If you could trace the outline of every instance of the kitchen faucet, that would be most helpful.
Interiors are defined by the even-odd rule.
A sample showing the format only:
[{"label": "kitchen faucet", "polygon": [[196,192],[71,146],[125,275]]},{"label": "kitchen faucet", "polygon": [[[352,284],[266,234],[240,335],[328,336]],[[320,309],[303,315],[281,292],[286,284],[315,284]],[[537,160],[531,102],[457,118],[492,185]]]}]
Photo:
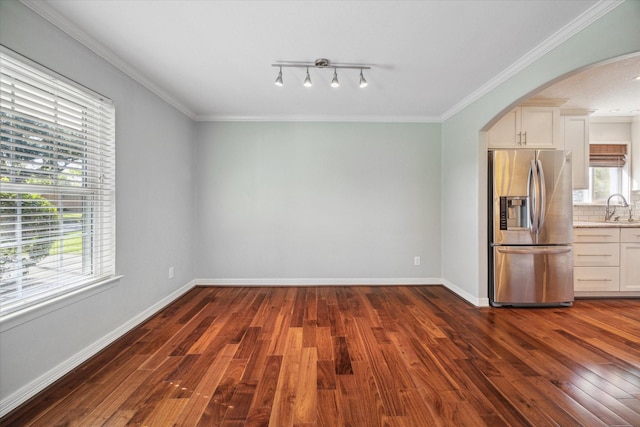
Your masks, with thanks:
[{"label": "kitchen faucet", "polygon": [[[625,207],[629,208],[629,219],[631,222],[632,216],[632,211],[631,207],[627,202],[623,195],[619,193],[615,193],[611,195],[610,195],[607,201],[606,209],[605,214],[605,221],[609,221],[612,218],[616,211],[616,207],[611,208],[610,206],[610,202],[613,197],[617,196],[623,199],[623,207]],[[619,218],[618,216],[616,220]]]}]

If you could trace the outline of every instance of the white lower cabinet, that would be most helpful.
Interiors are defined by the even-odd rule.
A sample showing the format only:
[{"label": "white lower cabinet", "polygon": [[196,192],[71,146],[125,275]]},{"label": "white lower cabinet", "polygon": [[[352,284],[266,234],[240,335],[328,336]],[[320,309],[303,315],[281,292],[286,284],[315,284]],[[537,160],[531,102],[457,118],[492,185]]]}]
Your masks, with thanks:
[{"label": "white lower cabinet", "polygon": [[588,294],[612,296],[621,293],[628,295],[640,295],[640,228],[574,228],[574,291]]},{"label": "white lower cabinet", "polygon": [[620,290],[627,292],[635,292],[640,291],[640,228],[628,228],[621,230],[620,259]]}]

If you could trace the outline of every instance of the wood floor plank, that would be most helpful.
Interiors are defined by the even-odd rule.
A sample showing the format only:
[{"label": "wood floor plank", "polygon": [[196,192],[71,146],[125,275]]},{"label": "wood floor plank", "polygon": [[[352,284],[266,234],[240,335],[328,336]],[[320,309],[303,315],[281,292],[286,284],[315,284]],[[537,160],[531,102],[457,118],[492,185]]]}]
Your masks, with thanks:
[{"label": "wood floor plank", "polygon": [[275,327],[273,332],[270,337],[270,345],[268,351],[268,355],[284,355],[286,347],[289,327],[291,320],[291,316],[288,314],[279,314],[277,318]]},{"label": "wood floor plank", "polygon": [[247,425],[251,426],[268,425],[274,400],[283,359],[283,356],[268,356],[264,363],[265,367],[262,376],[258,382],[253,402],[247,417]]},{"label": "wood floor plank", "polygon": [[244,423],[248,416],[253,399],[256,391],[257,381],[240,381],[237,386],[234,387],[234,391],[229,404],[228,409],[224,417],[225,422],[230,420],[233,421],[241,421]]},{"label": "wood floor plank", "polygon": [[361,324],[357,319],[356,323],[365,346],[368,359],[378,390],[382,398],[385,414],[391,416],[401,416],[406,414],[404,408],[403,402],[397,391],[408,387],[409,385],[400,380],[391,370],[384,357],[384,354],[380,351],[380,347],[376,342],[375,337],[370,326],[365,323]]},{"label": "wood floor plank", "polygon": [[336,390],[336,371],[335,366],[332,360],[318,360],[317,365],[317,382],[316,380],[318,390]]},{"label": "wood floor plank", "polygon": [[610,300],[580,300],[568,308],[475,308],[442,286],[362,286],[345,287],[196,287],[31,400],[0,419],[1,426],[123,426],[127,425],[317,427],[321,426],[412,427],[437,426],[640,426],[640,299]]},{"label": "wood floor plank", "polygon": [[318,405],[317,420],[319,426],[339,426],[345,424],[341,424],[340,417],[341,407],[339,407],[337,399],[337,392],[334,388],[333,390],[318,390]]},{"label": "wood floor plank", "polygon": [[255,349],[257,340],[261,334],[261,327],[249,326],[247,329],[245,336],[241,339],[238,351],[234,357],[234,358],[239,359],[246,359],[250,358],[252,354]]},{"label": "wood floor plank", "polygon": [[237,352],[237,345],[226,345],[220,352],[208,368],[201,377],[186,405],[176,421],[176,426],[194,426],[198,423],[213,396],[215,390],[216,390],[233,359],[233,355]]},{"label": "wood floor plank", "polygon": [[305,296],[305,300],[304,321],[313,321],[313,323],[317,323],[317,292],[315,288],[308,288]]},{"label": "wood floor plank", "polygon": [[249,357],[247,365],[242,378],[243,381],[258,380],[262,377],[264,369],[268,367],[266,362],[269,356],[268,352],[270,345],[270,340],[257,340]]},{"label": "wood floor plank", "polygon": [[272,412],[270,418],[270,425],[279,426],[289,426],[293,424],[294,414],[296,402],[296,395],[297,381],[300,374],[300,366],[302,354],[302,327],[290,327],[288,330],[286,343],[282,365],[280,372],[276,390],[274,396],[274,402]]},{"label": "wood floor plank", "polygon": [[135,421],[130,421],[129,424],[136,425],[158,426],[163,425],[173,425],[175,421],[184,408],[187,403],[187,399],[178,399],[175,398],[171,399],[167,399],[160,402],[157,406],[142,423],[138,423]]},{"label": "wood floor plank", "polygon": [[223,376],[215,390],[197,425],[200,426],[213,426],[222,425],[237,387],[239,383],[246,365],[246,361],[241,359],[233,359],[225,371]]},{"label": "wood floor plank", "polygon": [[84,419],[87,425],[101,425],[111,418],[121,405],[127,400],[150,374],[146,371],[137,371],[128,376],[126,381],[122,381],[121,384],[112,389],[112,393],[105,397],[96,405],[94,410],[88,414]]},{"label": "wood floor plank", "polygon": [[303,347],[317,347],[317,320],[309,320],[305,319],[303,322]]},{"label": "wood floor plank", "polygon": [[370,416],[376,413],[376,407],[370,405],[369,400],[365,399],[361,399],[359,392],[359,386],[354,375],[339,375],[337,378],[337,391],[336,395],[338,404],[340,421],[337,425],[352,426],[365,425],[374,427],[380,424],[377,419],[371,424]]},{"label": "wood floor plank", "polygon": [[[333,357],[333,340],[331,335],[331,331],[330,327],[318,327],[316,330],[316,346],[318,353],[318,360],[331,360]],[[353,357],[353,352],[349,354]]]},{"label": "wood floor plank", "polygon": [[357,397],[358,401],[358,409],[364,417],[360,422],[367,425],[373,426],[378,425],[382,426],[387,413],[383,399],[384,391],[380,390],[375,374],[368,363],[362,361],[358,362],[354,362],[353,366],[355,382],[358,389]]},{"label": "wood floor plank", "polygon": [[317,386],[317,352],[315,348],[302,346],[301,352],[300,369],[295,390],[295,409],[293,419],[293,425],[299,425],[312,424],[316,422],[317,418],[318,399],[317,394],[318,389]]},{"label": "wood floor plank", "polygon": [[334,363],[336,375],[348,375],[353,374],[352,361],[350,357],[348,345],[345,337],[333,337],[334,357]]},{"label": "wood floor plank", "polygon": [[344,335],[337,335],[344,338],[348,344],[347,348],[351,362],[366,360],[367,358],[366,350],[359,331],[354,317],[342,316],[344,317],[342,321],[343,327]]}]

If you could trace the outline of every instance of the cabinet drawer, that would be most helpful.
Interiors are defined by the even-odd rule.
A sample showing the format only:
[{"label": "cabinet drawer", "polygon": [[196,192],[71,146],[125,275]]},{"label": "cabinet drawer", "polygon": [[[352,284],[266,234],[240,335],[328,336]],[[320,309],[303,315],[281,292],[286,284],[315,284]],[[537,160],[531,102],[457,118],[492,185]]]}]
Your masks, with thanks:
[{"label": "cabinet drawer", "polygon": [[604,243],[600,244],[576,243],[574,246],[574,266],[619,266],[620,257],[619,254],[620,252],[618,243]]},{"label": "cabinet drawer", "polygon": [[621,228],[620,233],[621,233],[620,240],[621,242],[636,243],[640,243],[640,228]]},{"label": "cabinet drawer", "polygon": [[576,267],[574,270],[574,291],[619,291],[619,267]]},{"label": "cabinet drawer", "polygon": [[608,243],[619,242],[620,234],[620,228],[574,228],[574,243],[587,242],[593,242],[595,243],[604,242]]}]

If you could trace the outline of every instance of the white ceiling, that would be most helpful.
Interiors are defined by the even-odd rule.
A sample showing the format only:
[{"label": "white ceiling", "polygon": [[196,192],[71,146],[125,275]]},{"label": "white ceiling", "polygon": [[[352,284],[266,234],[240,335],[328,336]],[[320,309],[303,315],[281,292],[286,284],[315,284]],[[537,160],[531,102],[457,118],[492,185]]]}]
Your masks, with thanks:
[{"label": "white ceiling", "polygon": [[[565,1],[544,0],[388,1],[320,1],[90,0],[21,0],[27,5],[196,120],[342,120],[439,121],[445,119],[620,3],[616,1],[581,0]],[[302,87],[305,69],[283,68],[285,86],[274,86],[277,70],[270,65],[279,61],[312,61],[325,57],[336,63],[355,63],[371,65],[372,69],[364,72],[370,86],[358,89],[358,71],[339,70],[340,88],[330,88],[332,70],[311,70],[313,88]]]},{"label": "white ceiling", "polygon": [[593,111],[592,116],[614,117],[627,116],[640,116],[640,80],[636,79],[640,74],[640,54],[635,55],[592,67],[575,74],[539,92],[535,97],[556,98],[563,98],[568,100],[562,105],[562,109],[589,110]]}]

